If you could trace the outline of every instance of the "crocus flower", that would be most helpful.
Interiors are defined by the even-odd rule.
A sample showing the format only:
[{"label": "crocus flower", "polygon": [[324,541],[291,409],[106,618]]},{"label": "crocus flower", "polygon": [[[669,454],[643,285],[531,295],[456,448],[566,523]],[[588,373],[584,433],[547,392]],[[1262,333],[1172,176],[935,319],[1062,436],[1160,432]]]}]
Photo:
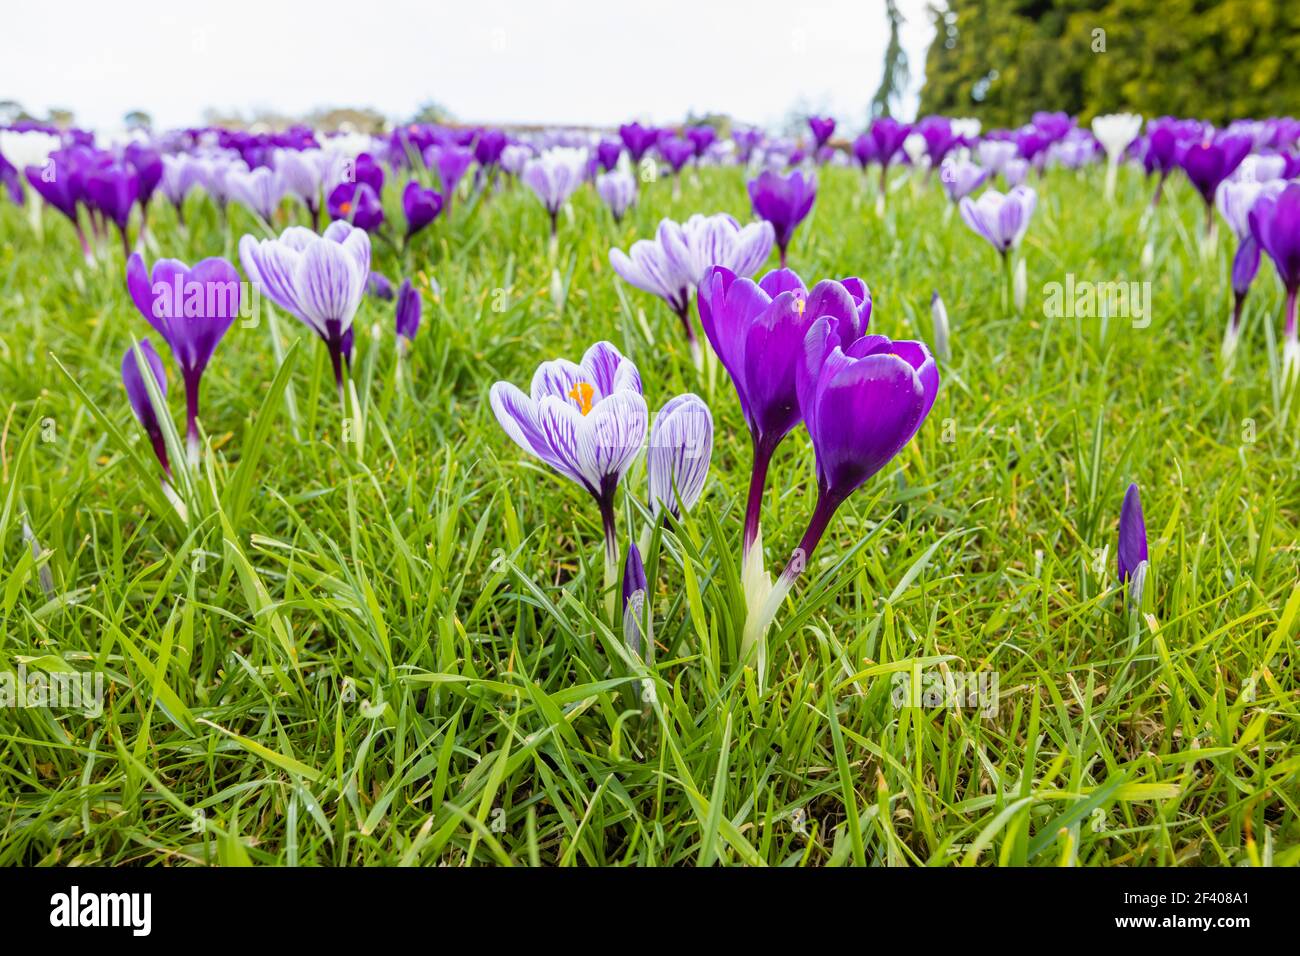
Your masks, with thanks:
[{"label": "crocus flower", "polygon": [[231,197],[253,212],[265,223],[269,225],[273,222],[275,214],[286,191],[286,186],[283,179],[276,170],[268,167],[259,167],[251,170],[234,170],[227,176],[227,186]]},{"label": "crocus flower", "polygon": [[1134,604],[1139,604],[1148,561],[1148,543],[1138,486],[1134,483],[1129,485],[1125,494],[1120,514],[1117,555],[1117,569],[1120,582],[1129,582],[1130,596]]},{"label": "crocus flower", "polygon": [[578,148],[559,147],[550,150],[525,164],[521,179],[544,204],[550,219],[550,230],[552,237],[556,236],[558,211],[582,183],[587,159],[586,151]]},{"label": "crocus flower", "polygon": [[989,169],[995,174],[1003,174],[1006,164],[1016,158],[1018,151],[1015,143],[1007,140],[985,139],[980,141],[976,148],[976,153],[980,164]]},{"label": "crocus flower", "polygon": [[642,127],[640,123],[633,123],[619,126],[619,136],[629,153],[631,159],[634,164],[639,164],[644,156],[655,145],[659,134],[657,129]]},{"label": "crocus flower", "polygon": [[300,150],[290,149],[277,149],[274,154],[274,165],[286,192],[299,200],[306,206],[313,224],[317,223],[321,202],[321,193],[326,173],[327,165],[330,161],[328,154],[319,149]]},{"label": "crocus flower", "polygon": [[870,163],[877,159],[876,147],[874,138],[867,133],[863,133],[854,140],[852,147],[853,158],[865,172]]},{"label": "crocus flower", "polygon": [[1029,161],[1019,158],[1013,158],[1006,163],[1003,169],[1003,179],[1009,190],[1024,185],[1029,169]]},{"label": "crocus flower", "polygon": [[169,345],[180,369],[186,393],[187,413],[187,440],[191,462],[197,462],[199,450],[198,418],[202,375],[216,347],[240,312],[241,287],[238,274],[230,263],[220,258],[203,259],[191,269],[177,259],[161,259],[155,262],[151,273],[137,252],[130,257],[126,270],[127,288],[137,308]]},{"label": "crocus flower", "polygon": [[130,215],[138,197],[139,187],[139,177],[128,165],[114,162],[110,165],[97,167],[87,173],[84,182],[85,198],[115,225],[121,238],[124,254],[130,256],[130,245],[128,232]]},{"label": "crocus flower", "polygon": [[1005,258],[1012,249],[1018,247],[1027,229],[1036,205],[1037,195],[1031,187],[1017,186],[1005,194],[989,188],[976,201],[968,197],[960,201],[960,209],[963,220],[973,231],[984,238]]},{"label": "crocus flower", "polygon": [[82,151],[75,149],[60,149],[50,153],[46,161],[39,165],[27,165],[24,170],[26,179],[37,195],[64,215],[74,227],[86,258],[91,259],[91,252],[78,217],[78,205],[82,198],[80,168],[85,160]]},{"label": "crocus flower", "polygon": [[162,156],[156,149],[144,143],[132,142],[125,148],[123,155],[126,163],[135,172],[138,182],[138,192],[137,199],[141,212],[141,232],[145,230],[149,203],[163,176]]},{"label": "crocus flower", "polygon": [[378,194],[367,182],[353,182],[345,181],[336,186],[330,193],[327,202],[327,211],[332,219],[347,221],[358,228],[369,232],[377,230],[384,222],[384,210]]},{"label": "crocus flower", "polygon": [[1247,181],[1224,181],[1216,192],[1216,205],[1237,239],[1237,248],[1233,261],[1231,280],[1234,297],[1234,308],[1225,335],[1222,352],[1225,361],[1231,359],[1238,343],[1241,330],[1241,321],[1247,294],[1257,272],[1261,256],[1260,245],[1251,230],[1249,218],[1251,209],[1262,194],[1276,195],[1286,185],[1281,181],[1262,183]]},{"label": "crocus flower", "polygon": [[814,176],[807,176],[797,170],[784,177],[768,169],[749,182],[748,189],[755,215],[773,224],[782,267],[786,264],[788,247],[795,229],[809,213],[815,200],[817,184]]},{"label": "crocus flower", "polygon": [[764,667],[763,636],[778,606],[812,556],[837,508],[858,488],[891,461],[913,437],[933,406],[939,388],[938,368],[923,342],[893,341],[883,336],[859,334],[854,325],[831,316],[822,316],[809,327],[796,367],[798,406],[815,451],[818,496],[809,524],[784,571],[758,611],[747,618],[741,650],[746,653],[758,644],[760,672]]},{"label": "crocus flower", "polygon": [[403,211],[407,222],[405,242],[434,221],[443,208],[443,198],[437,191],[421,186],[419,182],[412,180],[404,188],[402,196]]},{"label": "crocus flower", "polygon": [[1272,260],[1286,293],[1284,332],[1284,380],[1300,375],[1300,338],[1297,331],[1297,294],[1300,289],[1300,183],[1288,183],[1281,191],[1271,194],[1267,191],[1255,201],[1249,213],[1251,233],[1261,248]]},{"label": "crocus flower", "polygon": [[881,166],[881,194],[885,194],[889,164],[902,147],[905,140],[912,131],[911,125],[901,124],[890,117],[880,117],[873,121],[869,131],[875,145],[875,155]]},{"label": "crocus flower", "polygon": [[701,157],[716,140],[716,132],[711,126],[701,125],[685,129],[685,135],[691,146],[695,157]]},{"label": "crocus flower", "polygon": [[702,327],[733,382],[752,439],[753,461],[742,548],[742,564],[749,565],[751,558],[761,566],[761,549],[754,546],[760,538],[760,511],[768,464],[781,441],[801,421],[796,390],[796,370],[802,353],[804,337],[814,320],[827,315],[843,328],[843,336],[854,341],[864,333],[870,321],[871,297],[861,279],[823,280],[809,292],[799,277],[787,268],[767,273],[758,283],[738,276],[724,267],[713,267],[699,286],[698,305]]},{"label": "crocus flower", "polygon": [[164,155],[162,159],[163,171],[159,189],[175,209],[179,222],[184,222],[183,207],[186,196],[196,186],[200,184],[201,172],[195,160],[189,155]]},{"label": "crocus flower", "polygon": [[968,160],[949,158],[943,162],[940,173],[940,180],[951,201],[956,204],[982,186],[989,177],[990,170],[981,168]]},{"label": "crocus flower", "polygon": [[1132,113],[1119,113],[1098,116],[1093,119],[1091,125],[1093,134],[1101,144],[1107,155],[1108,166],[1104,197],[1109,201],[1113,200],[1118,166],[1120,159],[1131,143],[1137,138],[1143,123],[1143,116]]},{"label": "crocus flower", "polygon": [[500,130],[492,129],[481,132],[474,144],[474,153],[477,161],[484,169],[489,169],[497,164],[507,143],[506,134]]},{"label": "crocus flower", "polygon": [[695,271],[695,258],[686,235],[681,226],[673,221],[664,219],[660,223],[654,240],[639,240],[631,246],[630,255],[612,247],[609,254],[611,266],[622,279],[635,287],[663,298],[678,316],[693,350],[697,347],[689,310],[692,287],[697,278]]},{"label": "crocus flower", "polygon": [[764,221],[750,223],[742,227],[735,218],[724,212],[710,216],[693,214],[682,227],[695,261],[691,285],[698,285],[712,266],[723,266],[738,276],[751,277],[768,259],[776,237],[771,223]]},{"label": "crocus flower", "polygon": [[24,204],[24,193],[22,185],[22,178],[19,174],[17,168],[6,159],[4,155],[0,152],[0,183],[8,193],[11,201],[16,205],[20,206]]},{"label": "crocus flower", "polygon": [[960,138],[954,130],[952,121],[943,116],[930,116],[923,119],[916,125],[915,130],[922,137],[931,168],[939,166],[953,149],[960,144]]},{"label": "crocus flower", "polygon": [[624,565],[622,584],[623,628],[624,638],[630,650],[640,658],[642,652],[642,628],[641,619],[645,608],[648,591],[648,583],[641,555],[636,543],[631,542]]},{"label": "crocus flower", "polygon": [[[163,433],[148,394],[147,387],[135,352],[132,348],[127,350],[123,358],[121,369],[122,378],[130,406],[149,439],[155,453],[167,476],[172,476]],[[161,394],[165,398],[167,391],[166,377],[163,362],[149,340],[145,338],[139,341],[138,346]]]},{"label": "crocus flower", "polygon": [[679,174],[681,170],[695,154],[693,146],[689,140],[665,132],[658,141],[657,148],[664,161],[668,163],[674,174]]},{"label": "crocus flower", "polygon": [[1247,137],[1228,134],[1188,145],[1181,153],[1179,162],[1189,180],[1201,195],[1206,205],[1207,217],[1207,235],[1213,232],[1214,220],[1213,215],[1214,197],[1219,185],[1229,177],[1250,151],[1252,141]]},{"label": "crocus flower", "polygon": [[607,173],[613,171],[617,165],[623,149],[623,145],[620,141],[603,140],[596,145],[595,157],[602,170]]},{"label": "crocus flower", "polygon": [[450,209],[451,202],[458,185],[474,159],[474,153],[470,150],[452,145],[441,146],[432,144],[424,151],[424,160],[427,167],[436,168],[445,204]]},{"label": "crocus flower", "polygon": [[656,413],[651,429],[647,465],[651,512],[657,519],[662,513],[680,518],[679,505],[688,511],[693,508],[702,493],[711,458],[713,438],[713,423],[710,411],[702,399],[690,392],[673,398]]},{"label": "crocus flower", "polygon": [[832,136],[836,127],[836,120],[831,117],[821,117],[811,116],[807,121],[817,148],[824,146]]},{"label": "crocus flower", "polygon": [[272,302],[296,317],[320,336],[329,350],[339,394],[343,396],[343,339],[350,329],[370,274],[371,245],[367,232],[341,220],[330,224],[321,236],[303,227],[289,227],[276,239],[259,240],[248,234],[239,243],[240,259],[248,276]]},{"label": "crocus flower", "polygon": [[395,313],[396,334],[398,338],[399,350],[404,352],[412,343],[420,324],[422,309],[422,299],[408,278],[403,281],[397,293]]},{"label": "crocus flower", "polygon": [[391,281],[381,273],[371,270],[368,275],[366,283],[366,293],[384,301],[390,301],[394,299],[394,291]]},{"label": "crocus flower", "polygon": [[637,194],[636,180],[631,174],[619,171],[611,171],[598,176],[596,182],[597,192],[609,208],[616,224],[621,221],[626,212],[635,201]]},{"label": "crocus flower", "polygon": [[637,367],[608,342],[600,341],[589,348],[579,364],[562,359],[541,363],[533,377],[529,395],[506,381],[492,385],[489,401],[499,423],[515,443],[585,489],[594,498],[601,513],[605,539],[606,585],[612,589],[618,553],[614,501],[618,484],[638,454],[646,436],[648,413]]}]

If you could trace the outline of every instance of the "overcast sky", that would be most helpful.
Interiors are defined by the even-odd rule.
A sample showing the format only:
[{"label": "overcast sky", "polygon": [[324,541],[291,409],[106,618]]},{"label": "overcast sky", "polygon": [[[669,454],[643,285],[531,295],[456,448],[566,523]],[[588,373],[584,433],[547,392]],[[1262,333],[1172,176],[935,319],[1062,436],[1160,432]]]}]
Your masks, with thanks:
[{"label": "overcast sky", "polygon": [[[778,124],[794,107],[826,111],[856,128],[862,124],[879,80],[888,33],[883,0],[473,0],[364,0],[233,0],[25,3],[14,0],[3,15],[6,35],[0,63],[0,98],[13,98],[38,117],[52,107],[70,108],[80,124],[104,130],[119,127],[128,109],[145,109],[161,127],[197,124],[206,106],[246,114],[262,109],[297,115],[321,106],[370,106],[397,120],[407,118],[426,100],[437,100],[464,122],[612,124],[634,117],[655,122],[680,121],[688,111],[721,111],[751,123]],[[911,115],[932,31],[927,0],[899,0],[908,22],[904,37],[914,80],[902,113]]]}]

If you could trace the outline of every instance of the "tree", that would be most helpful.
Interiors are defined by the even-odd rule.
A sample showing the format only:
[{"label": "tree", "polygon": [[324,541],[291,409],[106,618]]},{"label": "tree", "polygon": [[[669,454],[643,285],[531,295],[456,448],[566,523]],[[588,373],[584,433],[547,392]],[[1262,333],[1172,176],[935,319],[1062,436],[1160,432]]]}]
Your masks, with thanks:
[{"label": "tree", "polygon": [[1127,109],[1151,116],[1167,114],[1198,117],[1221,123],[1239,117],[1265,117],[1300,112],[1300,87],[1286,79],[1300,57],[1300,2],[1286,0],[947,0],[946,9],[932,8],[937,36],[928,53],[921,112],[977,116],[988,126],[1021,125],[1036,110],[1065,110],[1087,121],[1097,114]]},{"label": "tree", "polygon": [[886,14],[890,29],[890,36],[885,55],[882,79],[871,104],[871,117],[891,116],[891,106],[906,88],[909,78],[909,63],[900,38],[901,27],[905,20],[897,6],[896,0],[886,0]]}]

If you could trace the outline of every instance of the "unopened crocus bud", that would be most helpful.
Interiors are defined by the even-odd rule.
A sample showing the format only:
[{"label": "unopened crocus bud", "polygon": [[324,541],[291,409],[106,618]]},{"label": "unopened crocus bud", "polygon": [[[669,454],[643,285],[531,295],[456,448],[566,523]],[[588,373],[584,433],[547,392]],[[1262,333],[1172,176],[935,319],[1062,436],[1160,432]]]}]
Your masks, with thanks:
[{"label": "unopened crocus bud", "polygon": [[626,559],[622,582],[622,598],[624,638],[629,648],[638,656],[642,656],[642,618],[647,598],[648,586],[646,575],[639,549],[635,543],[630,543]]},{"label": "unopened crocus bud", "polygon": [[949,337],[949,322],[946,308],[942,299],[936,290],[932,296],[931,306],[933,326],[933,333],[936,356],[942,360],[946,361],[950,359]]},{"label": "unopened crocus bud", "polygon": [[1013,291],[1014,302],[1017,313],[1023,313],[1027,297],[1027,271],[1025,261],[1022,257],[1017,263],[1014,275]]},{"label": "unopened crocus bud", "polygon": [[1118,535],[1117,568],[1120,582],[1130,582],[1130,595],[1135,605],[1141,601],[1141,588],[1145,578],[1148,559],[1148,543],[1138,486],[1134,483],[1128,486],[1121,509]]},{"label": "unopened crocus bud", "polygon": [[702,493],[710,462],[713,442],[713,423],[710,411],[702,399],[690,392],[669,400],[655,416],[651,430],[647,464],[651,511],[657,516],[666,511],[674,517],[679,517],[679,504],[687,510],[692,508]]},{"label": "unopened crocus bud", "polygon": [[399,339],[399,346],[404,342],[407,346],[413,340],[418,330],[421,318],[422,308],[421,298],[409,279],[405,279],[398,291],[396,301],[396,333]]},{"label": "unopened crocus bud", "polygon": [[[135,350],[131,347],[124,355],[121,370],[123,382],[132,410],[149,438],[152,446],[166,474],[170,477],[171,472],[162,430],[150,399],[144,377]],[[148,338],[139,341],[139,350],[153,377],[160,394],[165,398],[167,390],[165,370],[161,359]]]}]

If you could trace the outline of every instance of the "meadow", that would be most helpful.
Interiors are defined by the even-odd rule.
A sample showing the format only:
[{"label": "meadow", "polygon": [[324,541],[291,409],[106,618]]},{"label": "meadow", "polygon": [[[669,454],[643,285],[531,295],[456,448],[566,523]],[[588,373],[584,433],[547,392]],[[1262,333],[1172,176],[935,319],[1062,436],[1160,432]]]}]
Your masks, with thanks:
[{"label": "meadow", "polygon": [[[823,168],[816,203],[791,244],[788,264],[806,280],[860,275],[873,293],[872,332],[932,343],[931,294],[941,294],[952,328],[935,408],[908,447],[841,508],[770,630],[767,681],[740,660],[745,605],[738,560],[751,448],[734,390],[716,360],[696,368],[675,315],[613,274],[607,253],[698,211],[752,218],[743,169],[702,167],[650,183],[619,226],[587,186],[562,211],[553,249],[546,210],[517,182],[481,198],[463,195],[405,253],[375,244],[374,269],[421,289],[425,321],[398,376],[392,303],[367,296],[357,316],[354,374],[365,423],[361,455],[346,446],[326,350],[291,316],[265,308],[255,326],[233,326],[206,374],[201,422],[211,450],[193,477],[188,519],[169,507],[120,383],[122,353],[149,330],[127,294],[119,249],[90,269],[68,224],[48,209],[38,236],[22,209],[0,202],[0,667],[107,675],[102,715],[37,708],[0,708],[0,864],[213,865],[1294,865],[1300,862],[1300,740],[1295,653],[1300,613],[1300,400],[1280,384],[1282,292],[1266,259],[1248,304],[1245,334],[1227,375],[1218,351],[1231,303],[1231,233],[1204,259],[1201,198],[1176,177],[1148,217],[1152,183],[1126,165],[1108,203],[1099,166],[1034,175],[1039,205],[1023,244],[1028,294],[1022,315],[1003,305],[998,256],[965,226],[938,185],[895,173],[883,216],[875,208],[875,179],[850,168]],[[493,381],[527,382],[540,359],[578,356],[604,338],[638,364],[650,409],[688,390],[707,401],[717,427],[711,469],[700,504],[644,549],[656,648],[653,665],[631,665],[604,613],[600,515],[578,487],[522,453],[499,428],[486,399]],[[770,569],[797,544],[817,490],[808,435],[797,428],[775,454],[762,515]],[[232,203],[228,232],[207,200],[191,199],[183,229],[166,203],[154,203],[149,230],[160,254],[186,260],[228,254],[258,222]],[[1150,283],[1150,321],[1045,314],[1048,286],[1068,281]],[[1141,609],[1127,612],[1114,561],[1120,504],[1130,482],[1140,485],[1152,553]],[[897,706],[900,685],[931,674],[997,673],[993,708]],[[638,535],[647,524],[643,458],[618,497],[620,533]]]}]

